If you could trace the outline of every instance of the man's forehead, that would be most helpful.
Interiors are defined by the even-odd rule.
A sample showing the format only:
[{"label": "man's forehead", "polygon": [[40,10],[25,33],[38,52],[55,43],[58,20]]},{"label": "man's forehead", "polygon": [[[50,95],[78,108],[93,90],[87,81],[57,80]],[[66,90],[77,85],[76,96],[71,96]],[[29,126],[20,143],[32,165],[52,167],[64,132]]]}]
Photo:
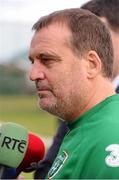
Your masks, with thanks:
[{"label": "man's forehead", "polygon": [[35,32],[31,41],[31,46],[33,47],[39,44],[40,45],[46,45],[53,44],[57,43],[55,44],[59,43],[60,46],[60,43],[65,44],[68,42],[70,37],[71,37],[71,33],[67,27],[65,26],[63,26],[60,24],[55,23],[55,24],[50,25],[46,27],[44,27]]},{"label": "man's forehead", "polygon": [[62,23],[53,23],[49,25],[38,30],[33,34],[36,36],[40,36],[38,37],[46,36],[46,37],[54,35],[58,37],[67,36],[71,34],[71,33],[68,27]]}]

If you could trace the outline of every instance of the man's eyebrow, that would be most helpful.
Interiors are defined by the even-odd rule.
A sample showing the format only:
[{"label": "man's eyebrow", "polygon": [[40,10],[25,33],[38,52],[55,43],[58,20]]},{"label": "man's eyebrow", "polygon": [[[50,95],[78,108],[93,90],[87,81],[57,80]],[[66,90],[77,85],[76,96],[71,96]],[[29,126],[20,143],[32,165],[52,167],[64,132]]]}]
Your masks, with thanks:
[{"label": "man's eyebrow", "polygon": [[47,53],[40,53],[38,56],[38,58],[43,59],[47,58],[45,59],[49,58],[47,59],[52,59],[57,61],[61,61],[62,60],[61,57],[54,53],[50,53],[46,52]]},{"label": "man's eyebrow", "polygon": [[[43,53],[39,53],[36,57],[40,59],[45,59],[43,60],[47,59],[51,59],[56,61],[60,61],[63,59],[61,57],[54,53],[51,53],[45,52]],[[28,57],[30,61],[33,61],[33,58],[30,54]]]}]

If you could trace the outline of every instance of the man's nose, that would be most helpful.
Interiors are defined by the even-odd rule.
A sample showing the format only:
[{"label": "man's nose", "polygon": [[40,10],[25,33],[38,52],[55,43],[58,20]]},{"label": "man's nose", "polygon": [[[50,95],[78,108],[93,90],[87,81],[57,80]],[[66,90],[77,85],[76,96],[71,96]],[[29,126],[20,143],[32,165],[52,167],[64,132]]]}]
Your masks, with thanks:
[{"label": "man's nose", "polygon": [[30,72],[29,76],[30,80],[34,81],[39,79],[43,80],[45,77],[45,73],[43,72],[43,68],[41,68],[38,64],[34,62],[34,64],[33,64],[31,69]]}]

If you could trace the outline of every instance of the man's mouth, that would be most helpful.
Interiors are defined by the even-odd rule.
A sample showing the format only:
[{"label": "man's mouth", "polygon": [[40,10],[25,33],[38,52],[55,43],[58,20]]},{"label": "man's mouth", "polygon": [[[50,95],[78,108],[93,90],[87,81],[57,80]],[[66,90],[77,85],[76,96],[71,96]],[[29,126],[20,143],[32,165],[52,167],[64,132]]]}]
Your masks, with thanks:
[{"label": "man's mouth", "polygon": [[36,84],[36,88],[38,91],[42,91],[49,90],[50,92],[50,87],[46,86],[48,85],[44,85],[37,83]]},{"label": "man's mouth", "polygon": [[51,94],[51,89],[45,86],[44,87],[42,86],[40,87],[35,87],[37,88],[37,92],[40,98],[42,97],[46,97],[50,92]]},{"label": "man's mouth", "polygon": [[39,83],[36,83],[36,87],[38,95],[41,97],[45,97],[47,94],[52,93],[52,90],[50,86],[43,84]]},{"label": "man's mouth", "polygon": [[36,86],[36,88],[38,92],[46,91],[50,91],[52,90],[48,87],[44,86]]},{"label": "man's mouth", "polygon": [[51,91],[49,89],[45,88],[37,88],[38,93],[39,92],[46,91]]}]

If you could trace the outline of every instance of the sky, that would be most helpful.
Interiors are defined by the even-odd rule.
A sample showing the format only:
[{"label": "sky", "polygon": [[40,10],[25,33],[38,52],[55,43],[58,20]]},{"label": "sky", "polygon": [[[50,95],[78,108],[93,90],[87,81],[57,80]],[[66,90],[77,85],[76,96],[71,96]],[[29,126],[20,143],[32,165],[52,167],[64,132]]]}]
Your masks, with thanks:
[{"label": "sky", "polygon": [[75,7],[79,7],[85,2],[87,2],[87,0],[0,0],[0,20],[16,20],[28,22],[32,22],[38,18],[43,15],[45,15],[53,11],[61,9]]},{"label": "sky", "polygon": [[33,24],[38,20],[41,16],[49,14],[51,12],[62,9],[68,8],[79,7],[86,2],[88,1],[86,0],[0,0],[0,63],[3,63],[8,61],[22,51],[29,48],[29,46],[32,35],[31,29]]}]

